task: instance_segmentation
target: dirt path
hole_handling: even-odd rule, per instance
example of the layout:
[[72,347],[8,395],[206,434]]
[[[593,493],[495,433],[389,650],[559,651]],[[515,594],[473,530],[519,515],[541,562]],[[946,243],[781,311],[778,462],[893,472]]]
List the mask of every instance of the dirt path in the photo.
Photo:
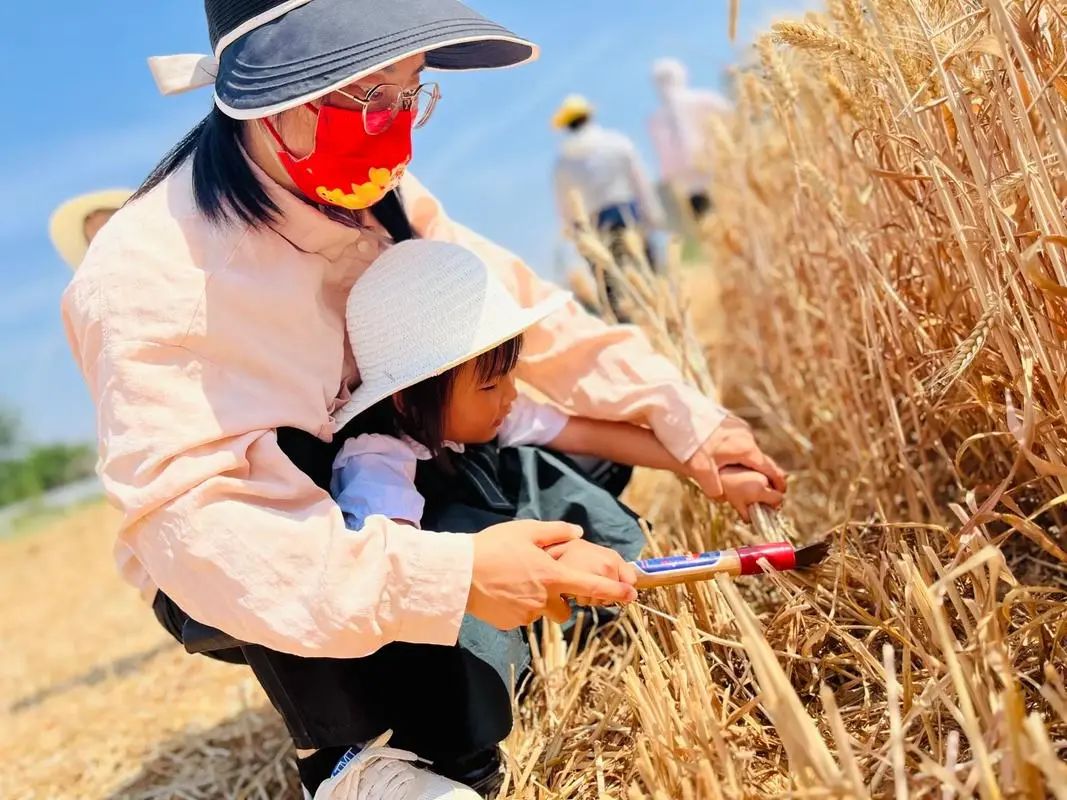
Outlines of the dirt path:
[[[158,626],[133,590],[121,583],[110,554],[118,516],[103,504],[85,509],[32,535],[0,543],[0,753],[5,755],[0,787],[1,798],[67,798],[232,797],[250,789],[248,796],[284,797],[286,744],[279,724],[246,670],[187,656]],[[256,786],[271,786],[267,796],[256,791]],[[259,764],[257,775],[247,765]]]

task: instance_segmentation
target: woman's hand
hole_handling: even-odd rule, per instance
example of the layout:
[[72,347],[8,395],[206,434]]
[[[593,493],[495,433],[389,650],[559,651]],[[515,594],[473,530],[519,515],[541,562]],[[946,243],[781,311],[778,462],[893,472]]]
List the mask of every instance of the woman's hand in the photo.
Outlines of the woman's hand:
[[757,445],[748,425],[737,417],[727,417],[686,464],[688,475],[697,481],[707,496],[714,500],[726,500],[745,515],[733,498],[726,494],[722,473],[725,469],[740,467],[760,474],[766,478],[766,486],[780,495],[786,491],[786,475],[772,459],[764,454]]
[[603,576],[598,572],[558,561],[544,549],[580,540],[582,529],[569,523],[522,520],[495,525],[474,536],[474,567],[466,611],[501,630],[525,626],[544,616],[562,623],[570,617],[570,608],[563,596],[580,597],[596,604],[626,603],[636,598],[636,590],[629,583]]
[[[634,586],[638,577],[635,568],[614,550],[579,539],[551,546],[545,550],[561,564],[584,573],[589,573]],[[596,599],[588,596],[576,596],[575,601],[582,606],[598,605]]]

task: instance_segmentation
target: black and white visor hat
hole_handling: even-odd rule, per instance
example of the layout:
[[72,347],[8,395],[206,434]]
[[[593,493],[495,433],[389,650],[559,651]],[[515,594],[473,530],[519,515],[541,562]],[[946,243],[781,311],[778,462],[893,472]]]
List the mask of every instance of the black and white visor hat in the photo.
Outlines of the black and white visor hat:
[[306,103],[410,56],[424,53],[428,69],[461,71],[510,67],[537,59],[538,47],[455,0],[204,0],[214,56],[190,54],[149,58],[149,65],[161,92],[170,95],[214,84],[216,105],[232,119],[260,119]]

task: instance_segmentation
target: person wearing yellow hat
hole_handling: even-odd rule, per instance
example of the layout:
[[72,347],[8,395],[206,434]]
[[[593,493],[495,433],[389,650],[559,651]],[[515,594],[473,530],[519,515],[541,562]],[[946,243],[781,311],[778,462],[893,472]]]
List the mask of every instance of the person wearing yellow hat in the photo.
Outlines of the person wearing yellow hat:
[[49,232],[53,245],[62,259],[74,270],[78,268],[96,234],[125,203],[133,193],[130,189],[109,189],[86,194],[67,200],[54,211],[49,221]]
[[[576,192],[593,225],[611,245],[618,261],[624,264],[628,250],[621,234],[629,230],[636,231],[644,242],[649,261],[653,262],[651,249],[647,245],[648,234],[664,226],[664,212],[633,142],[621,132],[604,128],[594,121],[595,109],[588,99],[578,94],[566,97],[552,119],[554,127],[566,133],[555,166],[555,182],[558,206],[565,224],[571,223],[571,195]],[[625,321],[625,314],[619,306],[611,281],[607,281],[604,291],[617,319]]]
[[552,124],[557,129],[567,128],[579,120],[591,118],[593,113],[593,108],[588,99],[581,95],[573,94],[566,97],[553,117]]

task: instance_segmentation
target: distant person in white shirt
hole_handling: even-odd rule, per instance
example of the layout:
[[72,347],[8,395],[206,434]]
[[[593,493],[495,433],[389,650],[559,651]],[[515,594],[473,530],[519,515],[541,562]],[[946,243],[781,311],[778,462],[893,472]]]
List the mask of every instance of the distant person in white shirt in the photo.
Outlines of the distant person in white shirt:
[[727,100],[715,92],[709,90],[689,88],[686,67],[675,59],[659,59],[653,66],[653,76],[661,98],[661,105],[650,118],[650,134],[660,162],[661,175],[674,195],[684,199],[693,215],[698,220],[710,210],[709,187],[712,179],[706,130],[710,116],[729,112],[730,106]]
[[[633,142],[620,132],[603,128],[594,121],[594,108],[585,97],[572,95],[565,99],[553,119],[553,127],[565,133],[555,167],[555,185],[560,213],[566,224],[570,222],[569,195],[576,190],[594,227],[607,237],[617,261],[624,265],[626,249],[621,233],[629,228],[640,236],[650,263],[655,266],[652,252],[647,243],[648,234],[665,225],[665,216],[651,181]],[[620,321],[626,321],[616,302],[612,285],[609,280],[606,287],[609,302]]]

